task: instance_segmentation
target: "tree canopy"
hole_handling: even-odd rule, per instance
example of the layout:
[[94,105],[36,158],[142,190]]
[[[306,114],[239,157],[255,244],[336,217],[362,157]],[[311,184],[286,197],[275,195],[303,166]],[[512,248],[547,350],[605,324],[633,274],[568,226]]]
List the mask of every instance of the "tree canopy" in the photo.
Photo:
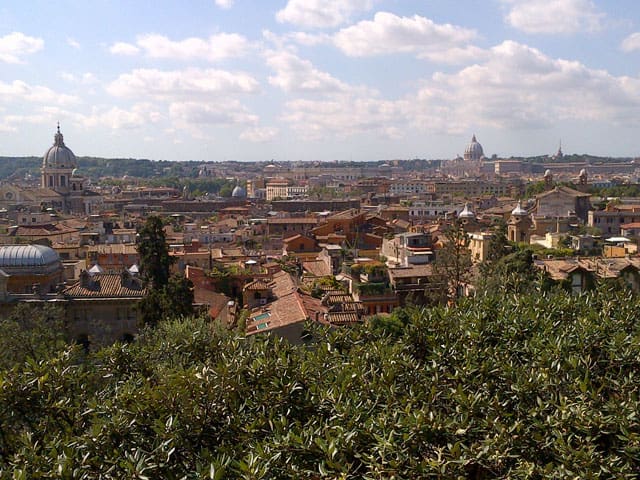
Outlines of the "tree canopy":
[[640,352],[639,299],[630,294],[602,290],[576,297],[561,291],[487,295],[448,306],[395,312],[392,321],[336,330],[309,324],[313,345],[294,346],[273,336],[243,338],[198,319],[169,320],[143,332],[134,343],[116,345],[86,354],[77,347],[56,347],[41,355],[24,356],[0,368],[0,472],[8,478],[347,478],[636,478],[640,467],[640,402],[637,392]]
[[150,216],[139,232],[139,237],[137,246],[140,257],[141,271],[149,286],[148,293],[139,303],[140,321],[141,325],[155,325],[160,321],[167,318],[193,315],[194,311],[193,307],[194,295],[192,282],[188,279],[181,275],[171,275],[170,268],[175,259],[169,255],[162,221],[159,217]]
[[170,268],[174,260],[169,254],[162,220],[156,216],[149,216],[144,225],[138,232],[137,248],[140,258],[140,270],[143,277],[155,288],[161,288],[168,284],[170,273]]
[[469,249],[470,239],[460,223],[456,218],[451,225],[445,231],[445,242],[443,247],[437,251],[434,266],[435,277],[439,279],[438,282],[445,286],[446,290],[445,295],[451,300],[455,301],[462,295],[461,291],[465,285],[471,278],[471,271],[472,263],[471,254]]

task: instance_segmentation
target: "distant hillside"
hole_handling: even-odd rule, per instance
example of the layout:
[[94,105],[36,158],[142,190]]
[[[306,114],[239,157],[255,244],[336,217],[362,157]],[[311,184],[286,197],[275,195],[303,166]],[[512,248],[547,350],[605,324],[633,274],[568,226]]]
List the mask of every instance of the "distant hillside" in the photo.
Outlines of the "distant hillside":
[[[132,177],[147,178],[162,176],[191,176],[197,172],[197,166],[203,162],[152,161],[147,159],[115,158],[78,157],[78,161],[82,174],[90,178],[113,177],[119,178],[125,175]],[[28,173],[37,177],[40,173],[42,157],[0,157],[0,180],[16,178],[24,178]]]
[[[92,179],[107,177],[120,178],[124,176],[143,178],[174,177],[196,177],[202,161],[170,161],[166,160],[154,161],[146,159],[120,158],[78,157],[78,161],[82,174]],[[0,157],[0,180],[7,180],[23,178],[28,174],[40,176],[41,157]],[[561,160],[553,161],[546,156],[528,157],[511,157],[511,159],[532,163],[575,163],[586,162],[590,163],[627,162],[633,158],[600,157],[586,154],[565,155]],[[429,168],[437,168],[442,160],[411,159],[399,161],[399,166],[406,171],[417,171]],[[223,163],[233,168],[248,171],[258,171],[262,162],[248,162],[228,161]],[[347,167],[375,166],[387,162],[384,160],[363,162],[332,162],[332,165]],[[301,162],[277,162],[281,165],[293,167]]]

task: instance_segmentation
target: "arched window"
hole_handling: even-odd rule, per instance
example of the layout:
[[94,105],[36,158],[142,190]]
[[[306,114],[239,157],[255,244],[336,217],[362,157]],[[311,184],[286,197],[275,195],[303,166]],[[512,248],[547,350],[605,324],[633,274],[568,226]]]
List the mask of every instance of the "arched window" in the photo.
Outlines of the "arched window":
[[61,177],[60,175],[60,185],[64,187],[65,185],[66,187],[66,178],[63,174]]

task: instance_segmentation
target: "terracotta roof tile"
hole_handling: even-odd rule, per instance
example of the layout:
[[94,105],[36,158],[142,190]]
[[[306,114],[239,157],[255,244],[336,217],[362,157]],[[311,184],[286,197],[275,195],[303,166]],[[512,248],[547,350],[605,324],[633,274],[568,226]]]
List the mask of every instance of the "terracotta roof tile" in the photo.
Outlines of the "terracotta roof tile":
[[271,288],[270,282],[264,279],[257,279],[253,281],[244,286],[244,290],[251,291],[267,290]]
[[312,275],[317,277],[328,276],[332,275],[332,271],[325,261],[321,260],[314,260],[312,261],[306,261],[302,263],[302,268]]
[[329,312],[326,317],[326,319],[330,324],[335,325],[345,325],[349,324],[360,323],[361,320],[356,312]]
[[120,274],[105,273],[93,275],[84,287],[81,280],[63,290],[63,295],[74,298],[141,298],[146,295],[147,291],[140,279],[132,278],[127,282],[123,282]]

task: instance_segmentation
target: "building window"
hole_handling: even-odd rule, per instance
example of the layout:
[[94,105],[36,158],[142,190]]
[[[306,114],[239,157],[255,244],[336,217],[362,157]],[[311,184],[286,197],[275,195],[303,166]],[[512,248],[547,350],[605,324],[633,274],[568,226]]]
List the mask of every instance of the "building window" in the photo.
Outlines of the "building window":
[[54,185],[53,176],[50,176],[49,179],[49,187],[53,187]]
[[60,183],[62,187],[66,186],[66,178],[63,174],[60,178]]

